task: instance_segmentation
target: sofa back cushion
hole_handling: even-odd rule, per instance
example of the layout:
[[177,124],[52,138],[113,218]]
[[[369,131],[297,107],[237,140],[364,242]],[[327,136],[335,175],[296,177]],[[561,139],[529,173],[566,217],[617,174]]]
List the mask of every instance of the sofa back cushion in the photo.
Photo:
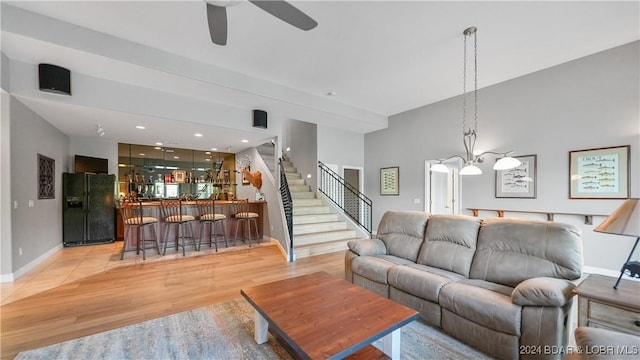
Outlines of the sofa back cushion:
[[419,251],[424,239],[424,234],[426,225],[429,218],[429,214],[421,212],[407,211],[387,211],[383,216],[379,224],[376,237],[384,242],[387,249],[387,255],[391,255],[406,259],[415,262]]
[[575,226],[554,222],[499,218],[485,219],[481,225],[479,233],[476,252],[471,267],[470,278],[480,279],[513,287],[527,279],[537,277],[548,277],[572,280],[577,279],[582,275],[582,254],[581,231]]
[[454,272],[466,277],[469,277],[472,260],[475,252],[478,233],[480,226],[480,218],[461,215],[432,215],[428,223],[425,236],[425,241],[420,251],[417,261],[420,264]]

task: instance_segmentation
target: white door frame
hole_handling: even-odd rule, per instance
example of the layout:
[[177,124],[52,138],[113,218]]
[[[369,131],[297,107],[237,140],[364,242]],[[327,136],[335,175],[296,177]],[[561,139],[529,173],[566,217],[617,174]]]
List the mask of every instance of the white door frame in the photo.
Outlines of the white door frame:
[[[461,160],[457,158],[442,162],[447,165],[450,170],[449,174],[451,177],[447,187],[448,194],[451,198],[451,206],[452,214],[461,214],[461,191],[459,177],[459,170],[462,166]],[[432,203],[431,199],[432,185],[432,177],[431,166],[439,162],[438,160],[425,160],[425,171],[424,175],[425,177],[424,192],[425,196],[424,203],[424,211],[428,213],[432,213]]]

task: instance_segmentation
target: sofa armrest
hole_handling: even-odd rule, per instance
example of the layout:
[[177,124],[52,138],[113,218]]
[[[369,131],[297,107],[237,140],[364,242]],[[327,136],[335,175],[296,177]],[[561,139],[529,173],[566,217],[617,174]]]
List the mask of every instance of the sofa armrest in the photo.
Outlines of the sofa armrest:
[[362,239],[349,241],[347,244],[350,250],[358,255],[365,256],[386,255],[387,251],[386,247],[383,241],[379,239]]
[[546,277],[538,277],[527,279],[516,286],[511,295],[512,302],[517,305],[524,306],[556,306],[560,307],[569,303],[574,295],[573,290],[576,287],[575,284],[568,280]]

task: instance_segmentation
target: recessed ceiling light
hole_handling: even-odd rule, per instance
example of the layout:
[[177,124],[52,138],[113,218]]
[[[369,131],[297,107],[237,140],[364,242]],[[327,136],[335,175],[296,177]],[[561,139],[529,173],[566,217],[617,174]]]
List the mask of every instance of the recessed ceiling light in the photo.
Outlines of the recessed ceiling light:
[[172,149],[166,149],[163,151],[169,152],[167,153],[172,153],[175,151]]
[[201,137],[204,136],[200,133],[197,133],[193,135],[197,137]]
[[206,151],[205,154],[209,155],[212,153],[210,151]]
[[175,156],[172,158],[176,159],[179,159],[179,156]]
[[326,94],[329,96],[333,96],[336,95],[336,92],[334,91],[330,91]]
[[156,142],[155,145],[160,146],[164,145],[163,144],[162,142]]
[[145,156],[145,153],[139,153],[140,156]]
[[144,126],[138,125],[137,124],[136,129],[140,129],[143,130],[147,128]]
[[244,143],[248,143],[249,141],[245,139],[243,139],[242,142]]
[[217,151],[217,148],[211,148],[211,151]]
[[158,146],[153,148],[156,150],[161,150],[162,148]]

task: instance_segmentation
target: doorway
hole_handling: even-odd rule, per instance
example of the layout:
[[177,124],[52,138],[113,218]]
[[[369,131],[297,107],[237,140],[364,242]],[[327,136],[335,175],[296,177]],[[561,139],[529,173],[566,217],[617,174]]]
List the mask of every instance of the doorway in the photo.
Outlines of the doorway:
[[349,166],[343,166],[343,177],[346,183],[350,185],[356,191],[356,193],[349,191],[345,191],[344,198],[344,208],[346,213],[350,215],[353,219],[357,219],[361,224],[365,224],[363,217],[365,213],[364,208],[364,204],[360,199],[357,192],[361,192],[362,192],[363,183],[363,179],[361,175],[363,171],[363,167]]
[[459,183],[459,170],[462,164],[458,158],[453,160],[442,162],[450,169],[449,173],[443,173],[431,171],[431,165],[438,163],[437,159],[425,161],[425,212],[432,214],[445,214],[452,215],[461,213],[461,207],[460,195],[461,191]]

